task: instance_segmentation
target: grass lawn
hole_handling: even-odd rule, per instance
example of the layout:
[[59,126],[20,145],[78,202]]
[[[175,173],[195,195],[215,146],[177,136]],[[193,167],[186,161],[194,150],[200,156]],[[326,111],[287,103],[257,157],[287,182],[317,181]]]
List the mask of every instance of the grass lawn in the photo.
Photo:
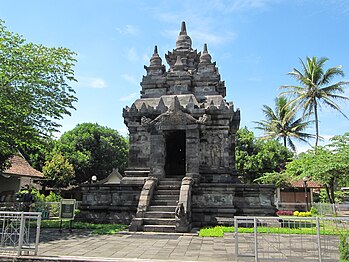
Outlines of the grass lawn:
[[[316,224],[314,220],[299,221],[290,219],[286,219],[284,218],[281,224],[278,226],[273,227],[273,226],[258,225],[257,230],[258,233],[281,234],[295,234],[316,235],[317,233]],[[321,221],[320,228],[320,235],[335,235],[348,234],[348,228],[344,227],[339,224],[338,225],[332,221]],[[235,231],[234,226],[214,226],[216,227],[202,228],[199,233],[199,236],[204,237],[223,237],[225,233],[234,233]],[[253,225],[245,227],[243,225],[239,225],[238,232],[241,233],[254,233]]]
[[[72,229],[87,229],[92,230],[92,233],[97,234],[114,234],[127,228],[127,225],[119,224],[99,224],[89,223],[85,222],[73,221],[72,225]],[[41,223],[41,228],[59,228],[60,226],[60,220],[58,219],[52,219],[48,220],[42,220]],[[63,219],[62,228],[66,229],[70,229],[69,228],[70,221],[66,220],[64,220]]]

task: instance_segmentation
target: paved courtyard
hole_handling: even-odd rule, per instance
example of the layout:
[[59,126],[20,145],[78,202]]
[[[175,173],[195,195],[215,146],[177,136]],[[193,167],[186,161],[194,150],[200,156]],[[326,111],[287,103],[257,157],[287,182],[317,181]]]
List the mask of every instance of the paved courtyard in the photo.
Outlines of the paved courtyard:
[[[68,261],[81,261],[88,262],[97,261],[101,262],[112,261],[194,261],[236,261],[235,254],[235,234],[229,233],[222,237],[200,237],[195,234],[132,233],[124,232],[112,235],[95,235],[86,230],[75,230],[70,234],[67,230],[60,234],[57,229],[43,229],[40,236],[40,242],[38,256],[28,256],[16,257],[12,255],[5,255],[0,253],[0,261],[21,261],[34,262],[45,261],[49,262]],[[285,235],[261,234],[258,243],[259,256],[261,260],[288,261],[318,261],[318,249],[313,235]],[[253,234],[239,234],[239,254],[244,256],[239,258],[239,261],[254,261],[253,253],[254,247]],[[330,236],[322,236],[323,256],[324,261],[338,261],[338,237]]]
[[135,259],[158,260],[197,261],[234,261],[234,244],[233,235],[228,235],[223,238],[206,238],[199,237],[195,234],[161,234],[145,233],[127,234],[105,235],[92,235],[85,231],[76,231],[71,234],[62,232],[62,235],[56,231],[51,230],[51,232],[44,230],[41,235],[42,237],[39,249],[39,256],[73,256],[107,258],[120,258],[126,261]]

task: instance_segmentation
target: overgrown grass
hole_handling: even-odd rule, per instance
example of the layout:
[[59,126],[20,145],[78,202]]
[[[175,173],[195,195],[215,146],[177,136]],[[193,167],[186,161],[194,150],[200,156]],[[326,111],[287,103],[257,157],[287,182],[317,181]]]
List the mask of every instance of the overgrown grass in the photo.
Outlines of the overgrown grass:
[[[127,228],[127,225],[119,224],[98,224],[83,222],[75,222],[73,221],[72,225],[72,229],[89,229],[94,234],[114,234]],[[57,228],[57,230],[60,226],[60,220],[42,220],[41,223],[41,227],[44,228]],[[62,228],[65,229],[69,229],[70,225],[70,221],[64,220],[63,220],[62,224]]]

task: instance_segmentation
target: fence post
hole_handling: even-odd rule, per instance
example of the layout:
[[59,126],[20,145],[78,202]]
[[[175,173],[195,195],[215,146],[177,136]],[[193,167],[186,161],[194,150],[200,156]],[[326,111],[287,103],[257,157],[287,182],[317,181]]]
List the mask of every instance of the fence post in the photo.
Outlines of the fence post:
[[37,225],[36,234],[35,249],[34,254],[37,255],[38,251],[39,240],[40,236],[41,218],[41,212],[37,217]]
[[254,240],[255,244],[254,242],[255,246],[255,262],[258,262],[258,244],[257,239],[258,241],[257,230],[257,219],[258,218],[254,217]]
[[234,218],[234,223],[235,239],[235,253],[237,259],[239,255],[238,250],[238,220],[235,216]]
[[21,254],[23,243],[24,237],[25,225],[25,221],[24,212],[21,212],[20,227],[19,235],[18,246],[17,255],[20,256]]
[[316,217],[316,226],[317,236],[318,250],[319,262],[322,262],[321,245],[321,239],[320,222],[319,217]]

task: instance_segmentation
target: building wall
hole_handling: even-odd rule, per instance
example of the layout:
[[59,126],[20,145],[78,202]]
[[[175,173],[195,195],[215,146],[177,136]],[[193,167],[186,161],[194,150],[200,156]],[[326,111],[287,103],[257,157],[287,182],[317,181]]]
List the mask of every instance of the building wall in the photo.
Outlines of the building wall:
[[14,200],[14,194],[19,191],[20,187],[20,179],[19,177],[11,176],[8,178],[6,178],[2,176],[0,176],[0,201],[5,202]]

